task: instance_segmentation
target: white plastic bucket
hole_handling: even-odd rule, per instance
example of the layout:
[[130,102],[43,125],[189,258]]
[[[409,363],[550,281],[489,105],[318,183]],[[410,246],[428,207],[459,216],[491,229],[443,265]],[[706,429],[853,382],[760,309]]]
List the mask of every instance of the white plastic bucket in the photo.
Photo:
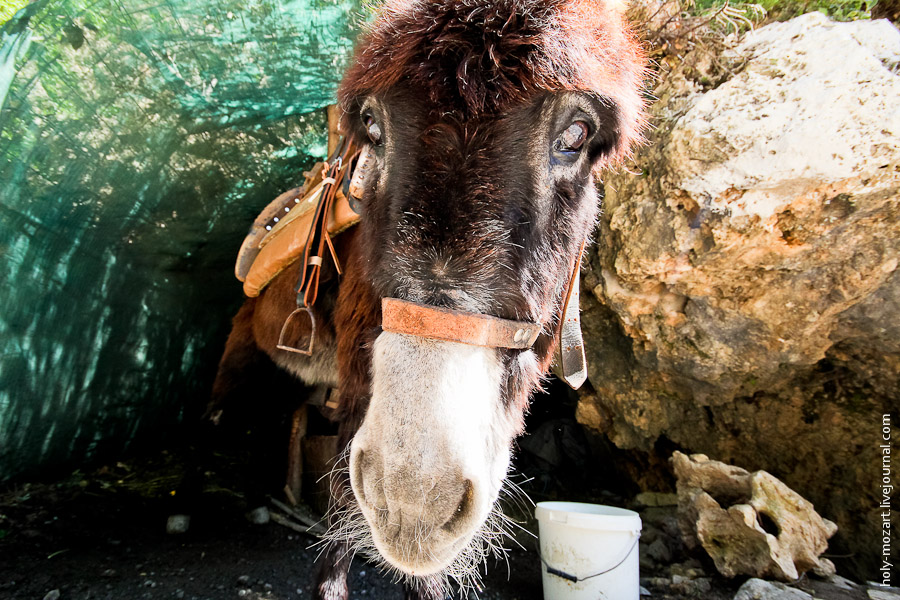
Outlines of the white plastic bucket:
[[640,516],[634,511],[608,506],[570,502],[542,502],[537,504],[535,513],[538,521],[544,600],[639,600],[639,554],[637,542],[640,536],[641,524]]

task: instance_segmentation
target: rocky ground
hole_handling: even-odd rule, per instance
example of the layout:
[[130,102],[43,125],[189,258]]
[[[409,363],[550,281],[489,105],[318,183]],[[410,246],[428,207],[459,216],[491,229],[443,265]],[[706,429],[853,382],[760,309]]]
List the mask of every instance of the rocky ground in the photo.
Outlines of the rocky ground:
[[[218,480],[206,493],[207,512],[194,520],[190,533],[176,538],[165,534],[166,497],[180,474],[180,465],[168,454],[109,465],[88,474],[79,473],[56,483],[20,484],[0,494],[0,599],[176,599],[199,600],[254,599],[281,600],[310,598],[317,540],[275,524],[251,525],[242,518],[245,507],[227,477]],[[630,506],[640,512],[643,524],[640,554],[642,594],[659,600],[812,600],[897,600],[900,596],[878,595],[839,577],[828,581],[804,578],[790,586],[740,578],[731,581],[717,575],[711,562],[703,556],[688,556],[680,540],[673,494],[642,494],[631,500],[602,492],[594,499],[611,504]],[[512,546],[508,560],[488,565],[481,598],[504,600],[541,598],[540,566],[534,539],[524,533],[518,538],[523,547]],[[363,561],[355,561],[351,570],[352,598],[401,599],[400,588]],[[522,486],[540,500],[556,493],[547,481],[537,476]],[[534,531],[537,524],[527,520],[525,528]]]

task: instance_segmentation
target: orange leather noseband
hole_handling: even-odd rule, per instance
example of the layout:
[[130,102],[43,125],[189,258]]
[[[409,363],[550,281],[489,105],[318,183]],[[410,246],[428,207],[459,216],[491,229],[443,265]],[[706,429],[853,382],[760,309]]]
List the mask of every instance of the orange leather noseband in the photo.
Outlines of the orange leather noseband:
[[[493,348],[526,349],[532,347],[542,329],[542,324],[502,319],[489,315],[457,311],[391,298],[382,298],[382,331],[391,332]],[[579,276],[584,246],[583,242],[577,254],[563,295],[560,318],[556,331],[557,347],[553,371],[573,389],[578,389],[587,378],[586,360],[579,316]]]
[[507,320],[484,314],[469,313],[418,304],[393,298],[382,298],[382,329],[386,331],[479,346],[518,349],[531,348],[541,331],[541,325],[534,323]]

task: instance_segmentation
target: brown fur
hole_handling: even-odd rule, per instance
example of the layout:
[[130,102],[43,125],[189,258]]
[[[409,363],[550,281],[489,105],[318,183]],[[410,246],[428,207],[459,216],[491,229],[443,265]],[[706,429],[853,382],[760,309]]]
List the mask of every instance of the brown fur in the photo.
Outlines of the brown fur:
[[[344,131],[355,130],[349,120],[360,97],[388,92],[400,83],[426,91],[430,100],[437,105],[463,108],[468,118],[501,114],[512,106],[524,103],[536,94],[548,91],[583,91],[609,99],[620,113],[621,130],[612,159],[623,159],[639,139],[644,125],[643,102],[639,92],[645,64],[644,56],[613,3],[600,0],[501,0],[491,3],[475,0],[440,0],[429,2],[406,2],[388,4],[360,43],[353,63],[343,81],[338,95],[345,115]],[[473,39],[473,30],[478,31],[478,39]]]
[[[594,185],[588,171],[623,159],[638,140],[644,123],[640,90],[644,59],[616,8],[600,0],[399,0],[386,5],[361,42],[339,92],[344,130],[359,143],[367,142],[359,111],[367,96],[384,97],[411,112],[401,118],[425,124],[418,139],[406,138],[410,148],[421,143],[419,170],[402,187],[442,191],[440,211],[427,204],[439,201],[428,194],[416,196],[403,213],[366,209],[361,227],[339,236],[337,249],[346,270],[340,281],[326,260],[316,317],[318,345],[337,347],[339,447],[346,447],[363,421],[371,392],[372,343],[380,332],[380,297],[387,295],[415,298],[416,293],[435,293],[435,304],[486,312],[508,318],[526,317],[544,324],[545,332],[535,345],[533,359],[509,350],[503,356],[506,372],[503,397],[520,417],[551,360],[560,299],[578,248],[590,232],[598,207],[579,204],[586,185]],[[514,181],[498,177],[509,159],[495,152],[498,137],[517,131],[515,123],[533,123],[554,92],[576,92],[590,96],[609,113],[601,113],[601,126],[609,128],[609,145],[596,144],[589,167],[571,180],[558,182],[551,210],[530,204],[508,207],[504,197],[524,198],[531,182],[526,176]],[[277,277],[257,300],[248,300],[237,316],[220,365],[209,415],[234,386],[234,372],[263,352],[282,366],[286,355],[275,347],[284,320],[295,307],[296,269],[290,268]],[[317,584],[318,598],[346,600],[347,544],[334,544],[326,548]],[[430,282],[418,273],[429,273],[433,263],[416,264],[416,246],[450,249],[457,261],[442,281]],[[488,282],[492,290],[466,297],[470,305],[455,306],[439,290],[457,288],[468,282]],[[545,219],[550,225],[546,231],[531,231],[510,222],[509,209],[519,210],[526,225],[531,217]],[[340,474],[331,481],[335,502],[353,502],[346,474]],[[455,241],[438,239],[461,222],[472,227]],[[418,596],[431,599],[439,588],[423,580]],[[389,237],[389,226],[404,231],[406,246]],[[522,281],[497,266],[505,260],[510,273],[529,273]],[[513,245],[499,246],[497,239],[518,241]],[[370,201],[377,196],[373,187],[366,194]],[[518,257],[510,248],[523,248]]]

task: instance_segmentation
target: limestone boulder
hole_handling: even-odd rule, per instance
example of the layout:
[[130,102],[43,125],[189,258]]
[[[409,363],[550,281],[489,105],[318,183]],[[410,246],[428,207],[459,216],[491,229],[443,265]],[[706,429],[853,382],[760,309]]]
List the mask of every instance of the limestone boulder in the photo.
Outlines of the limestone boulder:
[[765,469],[808,498],[842,526],[836,547],[853,554],[860,572],[874,565],[874,507],[879,462],[875,432],[883,414],[900,409],[900,75],[900,32],[887,21],[836,23],[815,12],[784,23],[771,24],[731,41],[718,56],[697,49],[653,91],[653,133],[626,173],[608,177],[596,246],[584,271],[582,306],[591,386],[582,392],[577,415],[581,422],[657,468],[634,473],[645,485],[658,485],[663,464],[651,458],[662,450],[702,452],[752,470]]
[[760,470],[754,473],[713,460],[701,454],[687,455],[676,451],[671,459],[677,479],[679,523],[687,547],[701,546],[712,558],[719,572],[728,577],[743,575],[793,581],[809,570],[833,574],[833,565],[820,555],[828,548],[828,540],[837,530],[836,524],[819,516],[812,504],[769,473]]

